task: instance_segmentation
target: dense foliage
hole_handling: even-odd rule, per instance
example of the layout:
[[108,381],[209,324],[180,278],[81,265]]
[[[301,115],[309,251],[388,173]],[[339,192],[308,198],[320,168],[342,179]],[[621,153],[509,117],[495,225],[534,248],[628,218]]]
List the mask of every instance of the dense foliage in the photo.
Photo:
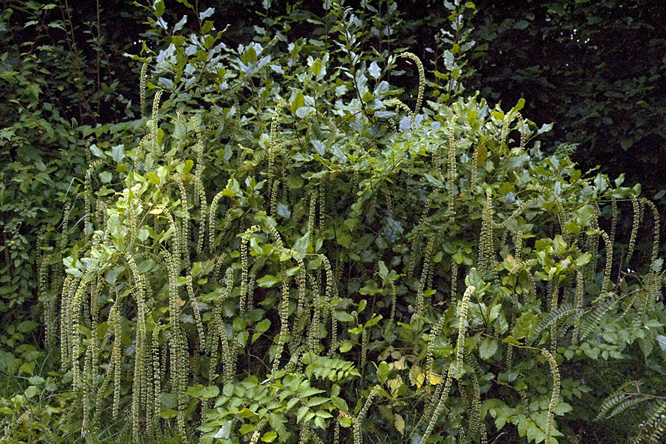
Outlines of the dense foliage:
[[666,9],[660,0],[617,1],[613,0],[529,1],[522,2],[479,2],[473,37],[484,50],[483,56],[475,60],[476,75],[470,83],[487,97],[512,102],[526,96],[529,115],[537,122],[557,122],[549,139],[581,144],[573,158],[589,169],[601,164],[605,172],[615,175],[625,173],[632,183],[641,182],[651,198],[654,194],[663,199],[663,169],[653,167],[666,161],[664,122],[666,111],[664,80],[666,73],[666,30],[662,25],[666,17]]
[[[551,126],[538,126],[523,116],[525,99],[506,109],[465,90],[471,56],[477,53],[467,23],[476,5],[446,2],[432,77],[419,57],[403,48],[390,30],[401,14],[393,0],[352,9],[339,2],[325,2],[314,16],[290,4],[284,10],[264,2],[265,16],[245,41],[231,46],[212,21],[214,9],[178,0],[182,17],[160,0],[144,8],[148,26],[141,51],[130,58],[137,68],[135,105],[115,97],[127,118],[104,124],[101,114],[90,121],[53,120],[51,105],[21,86],[35,81],[56,89],[29,60],[51,60],[39,50],[5,54],[2,65],[12,103],[22,104],[21,120],[3,122],[3,154],[14,160],[4,170],[5,253],[18,252],[4,272],[6,326],[1,357],[3,442],[141,441],[156,442],[403,442],[572,442],[594,436],[607,442],[659,442],[665,431],[663,388],[666,351],[663,260],[659,256],[661,224],[657,206],[640,195],[640,186],[623,187],[623,178],[582,172],[570,158],[573,145],[540,146]],[[94,106],[100,84],[93,81],[65,96],[64,107]],[[43,345],[37,339],[38,323],[13,307],[29,304],[43,323]],[[37,138],[34,125],[54,128],[50,139]],[[40,14],[58,7],[30,3]],[[298,28],[303,22],[313,27],[312,38]],[[39,233],[35,250],[26,241]],[[25,244],[10,248],[11,238]],[[30,192],[30,201],[15,198]]]

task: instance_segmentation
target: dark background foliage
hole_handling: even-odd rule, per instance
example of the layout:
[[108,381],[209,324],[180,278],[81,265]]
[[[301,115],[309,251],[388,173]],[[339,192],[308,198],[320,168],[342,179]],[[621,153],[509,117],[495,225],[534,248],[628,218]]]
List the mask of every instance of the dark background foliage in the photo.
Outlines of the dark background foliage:
[[478,12],[474,20],[474,35],[478,45],[485,47],[485,54],[472,62],[477,71],[470,83],[470,88],[480,90],[486,97],[513,103],[521,96],[527,99],[526,113],[540,123],[557,122],[550,137],[555,140],[581,144],[574,157],[585,170],[600,165],[603,171],[615,176],[625,172],[630,182],[643,184],[650,198],[663,187],[663,167],[666,156],[666,95],[664,77],[666,70],[666,5],[660,1],[528,1],[518,2],[477,2]]

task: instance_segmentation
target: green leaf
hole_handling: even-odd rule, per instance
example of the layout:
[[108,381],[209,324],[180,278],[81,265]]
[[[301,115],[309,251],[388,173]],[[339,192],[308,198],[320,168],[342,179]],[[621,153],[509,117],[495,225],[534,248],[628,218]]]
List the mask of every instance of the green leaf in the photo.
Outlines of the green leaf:
[[290,106],[290,110],[294,113],[301,107],[304,106],[305,102],[305,98],[302,92],[298,91],[293,100]]
[[346,312],[342,311],[334,311],[334,315],[337,320],[341,322],[352,322],[354,321],[354,317],[350,314]]
[[231,420],[227,420],[217,432],[214,436],[214,438],[223,439],[229,439],[231,432],[233,421]]
[[662,351],[666,352],[666,336],[661,335],[657,335],[656,338],[659,345]]
[[374,60],[370,65],[368,69],[368,72],[373,79],[377,79],[379,78],[381,74],[381,70],[378,65]]
[[240,186],[239,182],[234,178],[236,177],[231,177],[228,181],[226,186],[222,193],[223,195],[224,196],[233,197],[237,196],[240,192]]
[[301,421],[306,415],[310,410],[305,406],[301,406],[303,407],[300,407],[297,413],[297,424],[301,422]]
[[479,348],[480,356],[482,359],[487,360],[491,358],[496,352],[498,348],[498,342],[495,338],[484,337]]
[[160,417],[167,419],[173,418],[177,415],[177,411],[173,409],[165,409],[160,412]]
[[320,397],[314,397],[307,400],[306,405],[309,407],[314,407],[329,401],[329,399],[328,398]]
[[254,420],[254,419],[258,418],[258,415],[254,412],[247,408],[242,408],[237,414],[238,417],[242,419],[250,419]]
[[94,144],[92,145],[91,145],[89,149],[92,154],[97,157],[102,158],[106,157],[104,153]]
[[35,396],[39,394],[41,391],[39,388],[33,385],[31,385],[26,389],[24,393],[26,397],[26,398],[30,399]]
[[22,333],[25,333],[33,331],[40,325],[36,322],[32,321],[24,321],[20,323],[19,323],[17,327],[17,330]]
[[321,72],[322,67],[322,63],[320,59],[316,59],[312,64],[311,68],[310,69],[312,73],[316,76]]
[[253,46],[248,46],[243,53],[241,59],[242,62],[247,65],[254,63],[257,59],[257,54]]
[[160,184],[160,180],[158,176],[154,173],[153,172],[149,172],[146,174],[146,178],[152,183],[156,185],[158,185]]
[[100,181],[103,183],[109,183],[111,182],[113,177],[111,172],[100,172],[99,175]]
[[[524,98],[520,98],[517,103],[515,107],[512,109],[515,111],[519,111],[523,109],[525,105],[525,100]],[[525,29],[523,28],[518,28],[521,29]]]
[[523,312],[520,317],[516,321],[515,325],[512,329],[512,336],[518,339],[529,337],[535,330],[539,324],[539,320],[538,316],[531,311]]
[[277,432],[276,432],[272,430],[262,435],[261,440],[261,441],[266,442],[273,442],[278,437]]
[[165,6],[163,1],[161,0],[157,0],[154,5],[156,17],[161,18],[165,10]]
[[294,245],[292,249],[300,254],[302,257],[309,253],[312,249],[310,245],[310,233],[309,231],[297,240]]
[[274,286],[282,282],[282,279],[276,276],[272,275],[266,275],[256,281],[258,286],[264,288],[269,288]]
[[514,24],[513,28],[519,30],[523,30],[529,27],[530,23],[528,21],[524,20],[520,20]]
[[112,152],[112,159],[116,162],[118,163],[122,161],[122,160],[125,156],[124,150],[124,146],[125,145],[121,144],[119,145],[113,146],[111,150]]
[[117,266],[110,268],[104,272],[104,279],[111,285],[115,285],[116,281],[117,280],[119,275],[124,271],[125,271],[125,267]]

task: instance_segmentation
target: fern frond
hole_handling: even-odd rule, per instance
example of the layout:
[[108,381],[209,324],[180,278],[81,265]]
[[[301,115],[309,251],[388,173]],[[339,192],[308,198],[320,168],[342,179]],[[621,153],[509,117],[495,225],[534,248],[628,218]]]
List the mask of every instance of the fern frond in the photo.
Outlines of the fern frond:
[[604,316],[617,302],[617,299],[611,299],[606,301],[591,311],[588,315],[584,317],[581,328],[580,333],[580,340],[583,340],[596,329]]
[[303,355],[302,361],[306,366],[304,373],[308,378],[314,377],[323,380],[327,379],[331,381],[336,382],[351,378],[360,376],[360,374],[352,362],[337,358],[332,358],[324,356],[319,356],[312,353],[307,353]]
[[555,310],[549,313],[540,323],[530,336],[529,342],[534,342],[544,330],[550,326],[556,324],[566,317],[571,315],[576,311],[575,307],[570,303],[563,304]]
[[648,415],[646,420],[640,424],[638,434],[632,444],[640,444],[644,443],[651,444],[657,444],[663,442],[662,439],[666,433],[666,401],[661,400],[655,404]]
[[649,400],[650,398],[646,396],[637,395],[626,395],[624,400],[616,404],[608,414],[606,415],[606,419],[609,419],[619,414],[624,412],[630,408],[636,405]]
[[626,382],[604,400],[600,407],[599,412],[595,420],[597,421],[601,419],[606,417],[606,413],[612,409],[627,396],[626,389],[628,387],[632,387],[638,382],[634,380],[631,380]]

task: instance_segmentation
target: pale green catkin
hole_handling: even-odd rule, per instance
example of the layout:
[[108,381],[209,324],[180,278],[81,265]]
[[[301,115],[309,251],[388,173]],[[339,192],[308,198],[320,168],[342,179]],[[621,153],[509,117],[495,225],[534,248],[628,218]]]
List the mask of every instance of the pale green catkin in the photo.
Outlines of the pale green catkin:
[[367,361],[367,355],[369,339],[369,332],[368,328],[363,327],[361,334],[361,347],[362,345],[361,354],[360,369],[361,373],[365,373],[365,368]]
[[625,260],[625,264],[628,268],[634,251],[640,221],[640,211],[639,202],[637,198],[633,196],[631,198],[633,210],[632,228],[628,248],[627,255]]
[[[91,322],[90,326],[91,332],[91,337],[88,348],[91,354],[91,372],[97,372],[99,357],[99,351],[100,341],[98,328],[99,324],[99,305],[98,301],[101,295],[105,294],[104,289],[106,282],[102,274],[98,274],[95,284],[91,291],[90,300],[90,316]],[[93,378],[91,374],[91,384]]]
[[482,274],[491,269],[493,260],[493,237],[492,218],[493,214],[492,207],[492,191],[490,187],[486,189],[486,199],[484,200],[484,204],[482,216],[482,225],[479,244],[479,251],[478,264],[479,270]]
[[273,363],[271,378],[274,379],[279,367],[280,360],[284,347],[287,342],[289,333],[288,326],[288,316],[289,294],[289,284],[285,279],[282,284],[281,300],[279,308],[280,322],[280,329],[276,346],[276,352]]
[[[512,368],[514,352],[514,345],[512,344],[507,344],[506,359],[505,368],[510,372]],[[513,316],[512,321],[515,321],[515,316]],[[512,324],[510,325],[514,325],[516,324]]]
[[[558,278],[556,275],[552,280],[548,282],[548,296],[550,304],[550,312],[552,313],[556,311],[558,307],[559,297],[559,291]],[[550,327],[551,351],[553,353],[555,353],[557,346],[557,333],[558,327],[557,322],[553,322]]]
[[546,433],[545,444],[552,444],[556,442],[553,438],[554,417],[555,411],[559,401],[560,387],[560,375],[557,363],[552,354],[547,349],[541,349],[541,353],[546,359],[548,361],[553,379],[553,389],[549,406],[546,426],[545,435]]
[[519,117],[520,121],[519,127],[520,135],[520,148],[521,152],[524,152],[525,150],[528,137],[531,133],[528,126],[527,120],[521,116]]
[[340,434],[340,423],[339,421],[335,421],[334,431],[334,435],[333,444],[339,444]]
[[451,285],[450,294],[452,299],[455,299],[457,296],[457,284],[458,279],[459,267],[458,263],[454,260],[452,260],[451,263]]
[[331,338],[329,351],[327,355],[331,356],[335,353],[338,344],[337,319],[335,313],[335,307],[329,304],[329,307],[331,315]]
[[445,321],[446,316],[441,316],[437,323],[433,327],[430,332],[427,347],[426,355],[426,359],[425,374],[428,375],[434,371],[433,367],[434,361],[434,345],[437,337]]
[[354,444],[362,444],[361,424],[371,405],[374,397],[379,393],[380,386],[374,386],[370,392],[367,399],[362,408],[354,419],[353,424],[353,432]]
[[227,335],[227,333],[222,322],[218,322],[218,327],[219,329],[218,334],[220,339],[222,350],[223,374],[223,380],[224,384],[231,384],[233,381],[235,370],[235,357],[233,347]]
[[602,237],[604,241],[606,250],[606,257],[604,275],[602,286],[602,290],[606,291],[610,290],[611,280],[612,255],[613,253],[613,245],[607,233],[603,230],[599,230],[599,233]]
[[424,66],[419,57],[414,54],[410,52],[404,52],[399,56],[413,60],[416,64],[418,69],[419,77],[419,86],[417,100],[415,107],[414,112],[411,117],[413,123],[421,108],[424,93],[425,85],[425,73]]
[[93,195],[92,186],[92,180],[91,176],[93,171],[102,163],[100,159],[90,164],[85,174],[84,187],[84,205],[85,209],[84,220],[84,232],[92,234],[91,216],[93,212],[92,207],[92,199]]
[[660,231],[660,218],[659,213],[657,208],[652,201],[646,198],[642,198],[641,201],[644,205],[649,206],[652,212],[654,222],[653,231],[653,239],[651,259],[650,264],[653,265],[655,264],[658,258],[659,251]]
[[212,252],[214,251],[214,244],[217,233],[216,232],[216,214],[218,207],[220,199],[225,196],[223,191],[216,194],[213,199],[209,208],[208,236],[209,236],[208,244],[209,251]]
[[172,255],[177,264],[179,264],[181,259],[182,252],[184,251],[184,241],[182,237],[181,231],[173,216],[169,210],[159,208],[163,210],[163,213],[167,218],[169,225],[173,232],[171,239]]
[[252,436],[250,442],[250,444],[257,444],[261,435],[261,431],[265,426],[268,421],[268,415],[261,420],[259,421],[255,427],[255,431]]
[[183,260],[189,261],[188,247],[189,245],[189,223],[190,219],[188,199],[186,189],[180,176],[176,175],[172,176],[172,178],[176,183],[178,187],[180,195],[180,202],[183,215],[180,233],[181,248],[182,248],[181,252],[184,256]]
[[[226,340],[226,332],[222,323],[221,313],[222,311],[222,303],[231,296],[234,284],[234,273],[232,267],[228,267],[225,272],[225,287],[221,296],[215,300],[212,312],[210,326],[210,333],[208,342],[210,355],[209,374],[209,380],[211,384],[217,377],[216,371],[218,347],[220,344],[220,340]],[[229,362],[223,358],[223,364],[225,369]],[[228,379],[226,371],[225,372],[225,381]],[[223,332],[224,336],[222,337]]]
[[197,163],[195,171],[195,177],[200,180],[204,169],[205,169],[204,160],[204,152],[205,148],[204,139],[200,128],[201,124],[200,120],[195,116],[190,117],[190,123],[194,126],[196,135],[197,142],[195,148],[197,155]]
[[146,389],[145,385],[146,363],[146,336],[147,338],[145,319],[146,315],[144,282],[143,277],[139,272],[134,257],[128,253],[124,253],[125,260],[131,272],[135,285],[133,293],[135,298],[137,307],[136,336],[136,344],[134,360],[134,370],[132,388],[132,403],[131,410],[133,438],[138,441],[140,432],[139,420],[141,404],[141,397],[142,391]]
[[61,371],[66,373],[69,369],[70,361],[71,344],[70,333],[71,329],[69,324],[72,318],[71,313],[72,309],[71,306],[73,302],[75,293],[78,287],[79,279],[73,276],[68,274],[64,282],[61,297],[61,311],[60,328],[61,336],[60,340],[61,356]]
[[114,420],[118,418],[121,392],[121,378],[122,374],[121,359],[121,340],[122,342],[119,308],[118,309],[119,299],[116,293],[116,300],[110,309],[109,318],[109,326],[113,333],[114,337],[111,353],[111,362],[110,364],[113,369],[113,375],[114,385],[113,392],[112,415]]
[[146,101],[146,88],[147,70],[148,66],[152,59],[150,56],[142,66],[140,76],[140,107],[141,117],[145,117]]
[[271,183],[269,187],[270,193],[269,213],[273,218],[277,218],[277,202],[278,198],[277,196],[279,191],[280,179],[276,177],[275,179],[271,179]]
[[201,181],[197,176],[193,176],[193,180],[195,185],[195,189],[199,196],[200,206],[200,210],[199,231],[197,237],[197,245],[196,247],[197,255],[201,256],[203,250],[204,240],[206,236],[206,226],[207,204],[207,200],[203,183]]
[[597,231],[591,231],[587,233],[586,246],[586,250],[592,255],[592,259],[585,267],[585,277],[584,275],[585,282],[593,282],[595,278],[596,273],[597,261],[597,257],[599,245],[599,241],[598,237],[599,235]]
[[459,116],[454,114],[450,124],[449,137],[448,164],[448,172],[447,177],[448,181],[447,185],[448,205],[449,222],[453,223],[455,219],[455,197],[456,199],[455,190],[455,182],[458,176],[456,165],[456,151],[455,128],[455,124]]
[[433,235],[430,239],[426,247],[424,255],[424,264],[420,281],[417,293],[416,309],[414,313],[413,317],[419,316],[423,313],[425,301],[425,291],[429,275],[432,265],[432,256],[435,244],[435,238]]
[[171,323],[171,330],[169,333],[169,353],[170,371],[172,391],[176,394],[177,400],[177,425],[179,433],[185,439],[184,411],[185,405],[185,394],[187,379],[187,344],[180,323],[180,307],[177,283],[178,271],[176,260],[170,253],[166,252],[164,254],[166,261],[168,273],[169,311]]
[[152,151],[153,155],[157,158],[160,153],[161,155],[161,147],[159,143],[159,124],[158,126],[159,111],[160,99],[164,91],[160,90],[156,92],[153,103],[152,114]]
[[314,232],[316,216],[316,212],[317,194],[319,194],[315,192],[311,192],[309,210],[309,216],[307,230],[311,236],[314,236]]
[[456,367],[456,372],[458,373],[462,372],[463,366],[464,345],[467,326],[467,317],[469,301],[472,294],[475,290],[475,286],[469,286],[464,293],[460,309],[460,317],[458,329],[458,336],[456,346],[456,359],[455,363]]
[[327,202],[326,198],[327,190],[326,182],[322,182],[319,186],[319,221],[318,232],[323,233],[325,226],[325,218],[327,210]]
[[268,171],[269,175],[273,175],[275,148],[276,142],[277,128],[285,103],[282,99],[279,99],[276,104],[275,110],[272,117],[271,121],[270,132],[269,153],[268,164]]
[[256,225],[247,229],[241,238],[241,278],[240,301],[240,306],[244,311],[245,304],[248,297],[249,287],[248,249],[249,240],[251,235],[261,230],[260,227]]
[[610,236],[611,244],[613,244],[614,246],[615,240],[616,232],[618,217],[618,212],[617,201],[613,196],[611,203],[611,231]]
[[[415,115],[407,105],[398,99],[394,98],[387,100],[384,102],[387,107],[395,106],[397,112],[397,110],[401,110],[408,113],[410,116],[410,118],[414,119]],[[395,123],[391,120],[388,122],[392,122],[394,127]],[[397,132],[397,129],[393,132]]]
[[284,250],[289,253],[294,260],[298,263],[299,268],[298,273],[296,278],[298,289],[298,299],[296,313],[296,318],[299,319],[304,314],[306,299],[306,292],[307,288],[306,283],[306,269],[305,264],[301,256],[297,251],[289,249]]
[[480,156],[479,150],[482,146],[486,150],[485,143],[480,144],[475,146],[472,159],[470,181],[470,192],[474,194],[476,187],[478,175],[479,154]]
[[67,320],[65,332],[69,337],[70,349],[69,353],[70,359],[70,367],[72,374],[72,384],[76,392],[81,393],[82,389],[81,368],[80,370],[79,358],[82,353],[81,334],[79,330],[81,315],[81,309],[84,295],[86,294],[91,278],[91,272],[87,268],[69,304],[69,309],[66,314]]
[[46,261],[45,255],[43,254],[44,232],[42,231],[39,236],[37,242],[38,264],[38,285],[37,289],[39,298],[43,305],[43,320],[45,327],[45,343],[47,350],[55,346],[57,342],[57,331],[56,318],[57,300],[48,295],[48,275],[49,267]]
[[584,276],[581,270],[577,270],[576,279],[576,289],[575,302],[574,302],[577,315],[574,321],[573,327],[572,340],[572,344],[576,345],[578,342],[578,335],[581,322],[582,310],[584,291]]
[[481,436],[483,431],[481,419],[481,397],[479,380],[474,370],[471,375],[472,377],[472,383],[473,393],[472,402],[470,408],[470,417],[469,421],[470,435],[472,437]]
[[329,313],[331,300],[335,297],[337,297],[337,287],[335,283],[334,273],[329,260],[325,255],[319,255],[325,270],[325,289],[323,305],[324,315],[325,316]]
[[420,444],[425,444],[432,432],[446,404],[451,386],[453,377],[452,375],[455,371],[456,363],[451,363],[446,375],[445,382],[438,401],[433,413],[429,420],[428,425],[420,441]]
[[394,325],[397,307],[397,290],[395,285],[394,282],[390,281],[389,284],[390,288],[391,304],[391,309],[389,321],[388,326],[389,324],[389,328]]
[[[441,383],[437,384],[435,389],[428,397],[428,401],[423,410],[416,424],[415,429],[419,429],[422,422],[427,418],[431,418],[431,415],[434,410],[434,408],[438,405],[441,395],[443,389],[445,384],[440,382]],[[444,372],[445,374],[448,368],[444,368]]]
[[186,276],[186,288],[188,293],[189,301],[193,311],[196,326],[199,338],[199,343],[200,349],[204,354],[206,351],[206,337],[204,333],[203,324],[200,311],[199,304],[196,298],[193,286],[193,280],[191,275]]
[[153,409],[152,420],[150,423],[152,431],[159,429],[159,425],[161,409],[161,398],[162,394],[161,383],[162,375],[160,361],[160,343],[159,339],[161,330],[159,323],[154,328],[152,335],[151,352],[152,350],[153,378]]
[[308,351],[312,353],[316,353],[318,345],[318,339],[321,301],[320,290],[319,284],[315,278],[308,274],[307,277],[310,281],[310,288],[313,295],[312,299],[313,301],[313,312],[308,331],[307,339]]

